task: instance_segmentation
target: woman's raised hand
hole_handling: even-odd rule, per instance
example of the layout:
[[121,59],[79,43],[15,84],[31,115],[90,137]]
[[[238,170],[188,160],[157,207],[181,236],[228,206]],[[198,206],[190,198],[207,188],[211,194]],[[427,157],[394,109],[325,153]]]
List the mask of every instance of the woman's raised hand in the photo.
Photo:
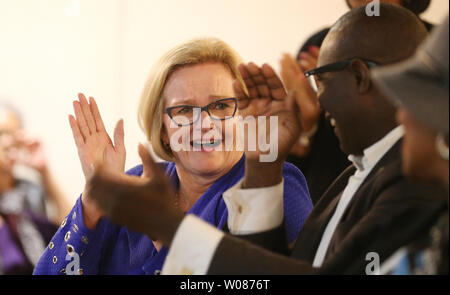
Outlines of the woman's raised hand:
[[[124,128],[122,119],[117,122],[114,132],[114,143],[107,133],[97,105],[94,99],[90,96],[89,103],[83,93],[78,94],[79,100],[73,102],[75,117],[70,114],[69,120],[82,168],[84,174],[87,182],[93,174],[97,165],[107,166],[112,171],[123,173],[125,168],[126,151],[124,144]],[[98,221],[104,214],[98,210],[87,195],[83,193],[82,199],[86,226],[89,228],[95,227]]]

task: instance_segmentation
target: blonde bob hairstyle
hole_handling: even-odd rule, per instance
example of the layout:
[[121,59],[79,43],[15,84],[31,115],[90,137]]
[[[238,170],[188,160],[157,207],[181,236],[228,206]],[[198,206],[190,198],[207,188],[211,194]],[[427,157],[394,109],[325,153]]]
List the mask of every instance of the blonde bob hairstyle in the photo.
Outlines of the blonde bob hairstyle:
[[224,64],[231,72],[233,76],[241,82],[246,92],[245,85],[238,69],[238,65],[243,61],[234,49],[224,42],[215,38],[202,38],[192,40],[184,43],[173,48],[163,55],[160,59],[154,66],[147,80],[141,96],[138,112],[138,121],[141,128],[144,132],[154,151],[157,156],[166,161],[173,161],[173,155],[168,145],[163,142],[162,138],[164,107],[164,99],[163,94],[166,83],[173,72],[184,66],[199,64],[207,62],[219,62]]

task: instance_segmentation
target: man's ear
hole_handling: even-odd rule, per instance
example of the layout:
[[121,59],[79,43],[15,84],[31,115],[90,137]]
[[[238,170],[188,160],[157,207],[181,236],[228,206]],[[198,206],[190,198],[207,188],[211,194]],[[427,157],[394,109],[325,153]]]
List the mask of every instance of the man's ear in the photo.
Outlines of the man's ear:
[[358,59],[354,59],[356,60],[353,60],[350,66],[350,70],[351,70],[355,78],[356,79],[358,92],[361,94],[363,94],[369,91],[371,87],[372,82],[371,81],[370,70],[368,66],[362,61]]

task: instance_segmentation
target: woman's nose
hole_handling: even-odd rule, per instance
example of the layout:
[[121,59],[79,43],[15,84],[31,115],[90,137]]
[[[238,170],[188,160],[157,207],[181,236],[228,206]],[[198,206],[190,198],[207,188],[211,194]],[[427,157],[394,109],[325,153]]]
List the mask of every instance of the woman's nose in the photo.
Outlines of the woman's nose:
[[200,120],[198,120],[194,126],[196,129],[205,130],[212,130],[210,129],[214,128],[214,123],[207,111],[202,111],[200,115]]

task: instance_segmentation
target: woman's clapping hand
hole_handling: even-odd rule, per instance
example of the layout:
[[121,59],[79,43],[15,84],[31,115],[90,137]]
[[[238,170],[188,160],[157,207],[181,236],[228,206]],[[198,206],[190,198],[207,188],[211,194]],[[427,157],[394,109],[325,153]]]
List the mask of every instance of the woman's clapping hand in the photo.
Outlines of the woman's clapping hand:
[[[123,173],[125,168],[126,151],[124,144],[124,131],[123,120],[119,120],[114,131],[114,143],[111,139],[106,130],[97,105],[94,98],[90,97],[89,102],[81,92],[78,96],[79,100],[73,102],[75,117],[70,114],[69,120],[84,175],[87,182],[92,176],[97,165],[107,166],[112,171]],[[95,227],[98,221],[104,214],[90,201],[90,197],[84,192],[82,198],[85,224],[89,228]]]

